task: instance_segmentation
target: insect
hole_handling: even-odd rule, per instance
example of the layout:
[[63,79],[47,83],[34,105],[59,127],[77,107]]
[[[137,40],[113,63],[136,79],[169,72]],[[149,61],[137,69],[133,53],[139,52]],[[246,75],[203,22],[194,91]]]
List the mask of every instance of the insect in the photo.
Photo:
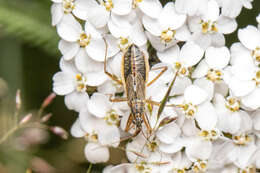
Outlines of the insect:
[[133,44],[128,47],[124,53],[122,57],[121,66],[121,80],[118,79],[118,77],[108,72],[106,68],[107,60],[106,61],[107,54],[107,50],[108,46],[106,40],[104,39],[106,46],[106,53],[104,63],[104,72],[113,80],[118,84],[123,85],[126,96],[125,98],[112,98],[112,94],[110,97],[110,102],[122,102],[126,101],[130,108],[130,114],[126,124],[125,131],[127,132],[134,127],[136,129],[133,135],[133,137],[138,135],[142,129],[143,122],[144,123],[149,133],[151,133],[152,129],[145,111],[145,107],[146,103],[159,106],[161,105],[160,102],[153,101],[149,99],[146,99],[146,87],[148,87],[154,83],[167,69],[167,66],[164,66],[151,69],[152,70],[161,70],[157,76],[152,80],[148,83],[148,74],[150,70],[148,59],[143,51],[137,46]]

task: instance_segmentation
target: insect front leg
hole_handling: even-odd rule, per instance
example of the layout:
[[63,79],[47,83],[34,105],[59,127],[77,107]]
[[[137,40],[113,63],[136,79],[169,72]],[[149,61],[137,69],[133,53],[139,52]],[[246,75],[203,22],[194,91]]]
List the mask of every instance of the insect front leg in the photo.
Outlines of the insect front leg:
[[118,78],[117,76],[108,72],[106,67],[107,65],[107,56],[108,46],[107,42],[105,38],[103,38],[103,39],[105,43],[106,48],[105,52],[104,67],[104,73],[106,74],[113,80],[117,83],[121,85],[123,84]]
[[153,84],[156,80],[160,78],[160,76],[169,68],[166,66],[161,66],[163,67],[158,67],[151,69],[151,71],[158,70],[162,69],[158,75],[152,80],[147,84],[147,87]]

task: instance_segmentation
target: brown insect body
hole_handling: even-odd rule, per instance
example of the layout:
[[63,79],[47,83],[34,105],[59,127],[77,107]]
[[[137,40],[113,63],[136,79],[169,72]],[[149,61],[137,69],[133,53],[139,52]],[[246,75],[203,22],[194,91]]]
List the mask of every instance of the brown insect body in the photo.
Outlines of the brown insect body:
[[131,109],[131,113],[127,124],[127,128],[126,131],[128,131],[132,122],[134,125],[135,123],[137,130],[141,131],[143,121],[144,121],[146,126],[149,126],[149,127],[146,128],[150,128],[149,124],[145,114],[146,84],[148,77],[149,67],[148,60],[145,56],[145,55],[140,49],[140,48],[133,44],[129,46],[125,53],[123,58],[122,59],[121,69],[122,80],[126,94],[128,101],[127,99],[128,104]]

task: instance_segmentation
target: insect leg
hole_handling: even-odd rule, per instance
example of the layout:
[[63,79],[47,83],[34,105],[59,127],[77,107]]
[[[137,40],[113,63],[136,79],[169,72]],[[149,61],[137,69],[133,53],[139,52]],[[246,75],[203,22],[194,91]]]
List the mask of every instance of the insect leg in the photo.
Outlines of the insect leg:
[[150,135],[152,131],[152,129],[150,125],[149,121],[146,114],[142,114],[142,118],[149,133]]
[[147,87],[154,83],[158,78],[159,80],[159,77],[169,68],[166,66],[161,66],[163,67],[159,67],[151,69],[152,70],[157,70],[162,69],[158,75],[152,80],[147,84]]
[[[161,103],[159,102],[148,99],[145,100],[146,103],[158,106],[160,106]],[[177,107],[180,105],[170,104],[168,104],[164,106],[168,107]]]
[[108,72],[106,68],[107,64],[107,57],[108,45],[106,40],[105,39],[104,37],[103,39],[105,43],[106,48],[105,53],[104,66],[104,70],[105,74],[106,74],[113,80],[117,83],[121,85],[122,85],[122,83],[118,78],[117,76]]
[[125,130],[125,132],[128,132],[131,128],[131,124],[132,126],[134,116],[131,114],[130,114],[128,118]]
[[126,97],[122,98],[112,98],[113,96],[111,93],[109,96],[109,101],[114,102],[123,102],[128,101]]

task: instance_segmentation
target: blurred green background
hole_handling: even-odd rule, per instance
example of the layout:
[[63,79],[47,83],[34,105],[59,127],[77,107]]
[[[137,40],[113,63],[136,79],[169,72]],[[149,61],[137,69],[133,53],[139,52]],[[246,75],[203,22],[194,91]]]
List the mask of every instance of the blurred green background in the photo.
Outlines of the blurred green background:
[[[59,40],[55,28],[51,26],[50,6],[53,3],[49,0],[0,0],[0,135],[3,135],[8,129],[12,127],[12,122],[15,106],[15,94],[17,89],[21,89],[22,102],[23,102],[21,114],[23,115],[29,112],[33,112],[39,108],[44,98],[52,92],[52,78],[53,74],[59,71],[59,60],[61,56],[57,48],[57,45]],[[75,139],[70,136],[68,140],[65,141],[53,134],[49,134],[47,143],[27,149],[20,149],[15,145],[16,139],[12,138],[0,146],[0,173],[26,172],[26,169],[36,164],[41,165],[47,164],[51,171],[64,173],[75,172],[79,173],[87,171],[89,165],[85,160],[83,152],[85,142],[81,139]],[[58,96],[45,112],[52,112],[53,116],[48,124],[60,126],[69,131],[72,124],[75,120],[77,116],[75,112],[67,110],[64,104],[64,97]],[[255,17],[260,13],[260,0],[255,0],[253,4],[253,10],[243,9],[241,15],[237,18],[239,27],[244,27],[249,24],[256,25]],[[237,41],[237,32],[227,36],[227,45],[230,46],[232,42]],[[101,172],[102,165],[95,165],[92,172]],[[19,131],[14,135],[19,136]]]

